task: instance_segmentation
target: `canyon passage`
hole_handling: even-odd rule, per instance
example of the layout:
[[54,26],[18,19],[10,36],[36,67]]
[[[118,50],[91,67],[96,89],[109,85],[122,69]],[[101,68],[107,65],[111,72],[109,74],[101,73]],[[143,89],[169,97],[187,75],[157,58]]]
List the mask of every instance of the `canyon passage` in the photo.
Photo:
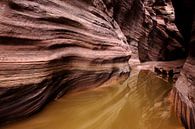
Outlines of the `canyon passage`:
[[21,129],[25,128],[36,129],[146,129],[195,129],[195,7],[195,1],[191,0],[79,0],[0,0],[0,128],[5,129]]

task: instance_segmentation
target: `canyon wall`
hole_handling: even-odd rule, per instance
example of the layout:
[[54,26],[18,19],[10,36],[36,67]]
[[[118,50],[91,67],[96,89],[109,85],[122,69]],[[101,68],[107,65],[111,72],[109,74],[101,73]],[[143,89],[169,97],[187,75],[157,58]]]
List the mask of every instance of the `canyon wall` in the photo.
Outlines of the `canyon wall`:
[[179,118],[180,118],[186,129],[195,129],[195,7],[195,2],[192,0],[182,0],[180,1],[172,0],[175,9],[176,15],[176,24],[178,27],[184,38],[185,42],[185,47],[188,52],[188,56],[178,79],[175,85],[175,87],[173,91],[174,99],[175,110]]
[[114,18],[119,25],[122,31],[126,37],[132,51],[132,58],[136,59],[140,59],[141,62],[152,61],[165,61],[179,59],[186,57],[184,46],[184,42],[182,36],[176,26],[174,22],[175,16],[174,10],[171,1],[155,0],[104,0],[107,7],[110,15]]
[[187,58],[180,76],[173,90],[173,100],[176,112],[186,128],[194,129],[194,121],[195,111],[194,107],[195,97],[195,66],[195,45],[195,31],[194,4],[192,0],[183,1],[169,0],[73,0],[1,0],[0,3],[0,124],[9,121],[28,116],[40,110],[50,101],[63,95],[68,91],[75,89],[79,89],[98,86],[114,78],[116,79],[126,77],[130,74],[130,66],[128,62],[131,56],[134,59],[138,59],[142,62],[151,61],[167,61]]
[[91,87],[98,86],[114,77],[117,79],[117,77],[127,77],[130,72],[130,68],[128,61],[131,55],[131,51],[126,39],[117,23],[108,15],[106,9],[101,1],[71,0],[62,1],[58,0],[1,0],[0,3],[0,83],[0,122],[1,124],[7,121],[28,116],[38,111],[51,100],[59,97],[71,89]]
[[195,8],[194,10],[195,5],[193,0],[183,0],[179,1],[175,0],[145,0],[141,1],[134,0],[130,1],[124,0],[120,1],[114,0],[111,3],[107,2],[107,6],[110,8],[113,6],[111,10],[113,17],[117,22],[126,37],[132,51],[132,58],[138,59],[139,58],[141,62],[152,61],[168,61],[180,59],[186,59],[186,60],[181,71],[180,76],[175,85],[173,91],[173,101],[176,112],[179,118],[186,128],[193,129],[195,128],[195,70],[195,51],[195,40],[194,36],[195,32]]

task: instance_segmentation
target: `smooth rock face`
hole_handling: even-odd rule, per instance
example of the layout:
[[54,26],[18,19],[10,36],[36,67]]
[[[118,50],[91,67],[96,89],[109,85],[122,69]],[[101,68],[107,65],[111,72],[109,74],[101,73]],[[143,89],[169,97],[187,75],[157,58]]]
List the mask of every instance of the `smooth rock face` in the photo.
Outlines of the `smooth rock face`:
[[72,0],[40,0],[1,0],[0,5],[0,83],[0,124],[6,121],[13,120],[29,115],[38,111],[47,103],[51,100],[62,95],[69,90],[79,87],[79,88],[97,86],[107,81],[113,77],[118,77],[124,75],[128,75],[130,71],[128,62],[131,53],[125,37],[124,36],[116,22],[108,15],[104,4],[100,1]]
[[126,37],[132,51],[132,57],[130,58],[138,59],[138,43],[140,39],[144,34],[145,33],[145,29],[143,28],[144,16],[144,9],[143,2],[140,0],[104,0],[105,4],[106,4],[110,14],[119,25],[122,31]]

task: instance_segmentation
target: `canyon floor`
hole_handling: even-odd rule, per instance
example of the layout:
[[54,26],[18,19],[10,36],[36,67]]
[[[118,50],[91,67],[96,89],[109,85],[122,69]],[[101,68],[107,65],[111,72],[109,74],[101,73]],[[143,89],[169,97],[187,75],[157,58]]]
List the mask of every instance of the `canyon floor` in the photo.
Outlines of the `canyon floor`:
[[[99,87],[75,92],[74,91],[65,95],[61,98],[52,102],[41,112],[31,117],[9,125],[2,128],[3,129],[22,129],[26,128],[31,129],[63,129],[66,127],[69,129],[184,129],[181,124],[176,117],[172,109],[171,98],[170,92],[172,88],[172,84],[167,81],[167,80],[157,76],[152,72],[148,69],[152,70],[154,66],[161,65],[162,63],[153,62],[142,64],[136,63],[138,62],[134,60],[130,77],[126,81],[122,82],[115,82],[117,81],[110,82]],[[168,62],[164,64],[164,61],[162,65],[174,64],[173,62]],[[176,61],[176,64],[182,61]]]

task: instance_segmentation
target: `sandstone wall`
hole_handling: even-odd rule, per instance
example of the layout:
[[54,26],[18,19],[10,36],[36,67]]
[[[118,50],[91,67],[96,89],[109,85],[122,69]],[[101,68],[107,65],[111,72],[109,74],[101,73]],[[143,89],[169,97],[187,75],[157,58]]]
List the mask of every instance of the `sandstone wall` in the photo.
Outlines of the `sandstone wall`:
[[109,80],[113,77],[115,78],[129,75],[130,71],[128,61],[130,57],[131,51],[125,37],[121,31],[118,25],[107,13],[105,6],[101,1],[71,0],[62,1],[58,0],[1,0],[0,3],[0,83],[0,123],[29,115],[40,110],[44,105],[54,98],[62,96],[64,93],[72,89],[79,88],[84,88],[98,86]]

